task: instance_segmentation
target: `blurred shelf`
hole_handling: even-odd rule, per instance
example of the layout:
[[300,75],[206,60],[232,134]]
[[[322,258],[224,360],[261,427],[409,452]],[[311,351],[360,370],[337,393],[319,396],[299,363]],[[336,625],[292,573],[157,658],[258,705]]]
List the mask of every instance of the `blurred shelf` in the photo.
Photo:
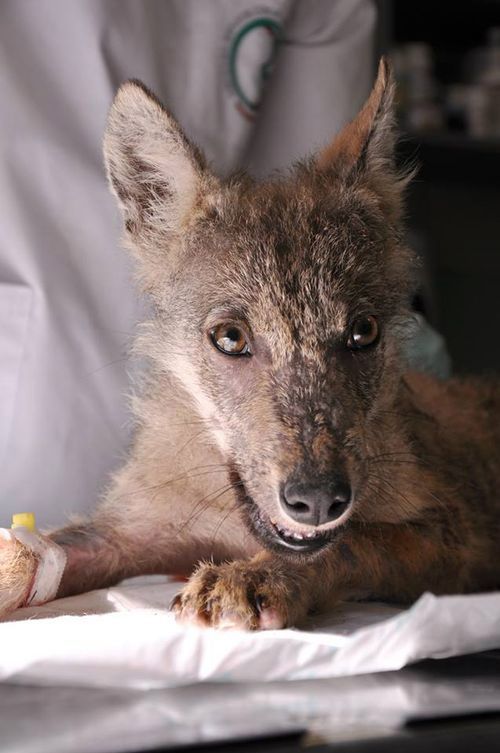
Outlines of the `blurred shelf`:
[[500,189],[500,140],[492,140],[474,139],[462,134],[444,133],[428,135],[404,134],[398,146],[398,158],[401,163],[416,161],[419,166],[417,180],[445,183],[472,183],[482,185],[493,185]]

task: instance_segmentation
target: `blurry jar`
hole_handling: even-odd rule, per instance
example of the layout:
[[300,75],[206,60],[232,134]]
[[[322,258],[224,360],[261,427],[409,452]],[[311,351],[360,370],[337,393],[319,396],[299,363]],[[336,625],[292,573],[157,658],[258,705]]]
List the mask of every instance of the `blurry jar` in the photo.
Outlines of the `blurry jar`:
[[446,95],[445,105],[447,117],[447,123],[450,130],[455,131],[464,131],[476,138],[487,138],[491,136],[490,93],[487,87],[479,84],[453,84],[448,87]]
[[433,74],[434,63],[432,50],[430,46],[423,42],[416,42],[403,45],[397,48],[392,55],[393,64],[398,85],[398,106],[399,116],[403,127],[411,131],[426,132],[438,130],[443,127],[443,114],[439,102],[439,89]]
[[500,27],[494,27],[488,30],[486,46],[472,51],[466,58],[467,73],[470,84],[467,88],[466,105],[466,115],[468,130],[471,135],[480,138],[500,138]]

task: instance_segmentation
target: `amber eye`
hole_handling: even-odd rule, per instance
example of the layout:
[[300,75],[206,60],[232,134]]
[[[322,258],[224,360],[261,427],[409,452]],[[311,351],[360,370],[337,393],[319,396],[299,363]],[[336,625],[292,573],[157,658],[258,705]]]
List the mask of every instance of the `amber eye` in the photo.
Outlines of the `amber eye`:
[[351,328],[347,344],[350,349],[361,349],[373,345],[377,342],[379,335],[379,326],[376,318],[370,314],[359,318],[355,320]]
[[212,342],[217,349],[228,355],[251,355],[246,337],[240,328],[232,324],[220,324],[211,330],[210,335]]

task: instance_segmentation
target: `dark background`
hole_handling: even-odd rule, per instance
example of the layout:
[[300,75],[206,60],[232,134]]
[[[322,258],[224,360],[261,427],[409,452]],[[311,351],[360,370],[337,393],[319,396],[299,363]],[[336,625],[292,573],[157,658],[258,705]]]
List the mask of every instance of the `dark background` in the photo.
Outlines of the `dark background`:
[[[417,160],[420,170],[409,191],[408,204],[409,240],[424,259],[422,295],[418,303],[431,321],[445,335],[455,373],[486,373],[500,371],[500,136],[478,137],[469,133],[463,123],[445,114],[442,127],[416,133],[403,125],[403,137],[400,147],[400,161]],[[434,73],[437,85],[436,105],[445,111],[447,87],[456,82],[467,82],[470,51],[487,43],[488,29],[500,26],[500,2],[491,0],[472,0],[455,2],[379,0],[377,4],[379,15],[377,53],[389,53],[406,42],[425,41],[430,45],[434,59]]]

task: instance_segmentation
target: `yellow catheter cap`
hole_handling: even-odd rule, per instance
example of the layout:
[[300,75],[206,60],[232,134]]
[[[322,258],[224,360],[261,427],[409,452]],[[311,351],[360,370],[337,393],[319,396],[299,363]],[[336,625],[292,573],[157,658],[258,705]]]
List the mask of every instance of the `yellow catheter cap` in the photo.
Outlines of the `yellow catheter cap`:
[[34,531],[36,527],[35,521],[35,517],[34,513],[28,512],[23,513],[19,513],[12,516],[12,528],[24,527],[31,531]]

